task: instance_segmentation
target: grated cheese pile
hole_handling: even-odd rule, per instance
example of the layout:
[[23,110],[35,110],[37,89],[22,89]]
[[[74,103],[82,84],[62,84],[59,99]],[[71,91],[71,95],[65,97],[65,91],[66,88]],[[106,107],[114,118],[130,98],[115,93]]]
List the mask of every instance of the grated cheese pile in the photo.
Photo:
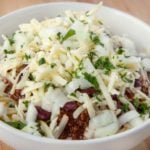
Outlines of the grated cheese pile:
[[139,57],[134,44],[131,40],[126,37],[111,34],[95,14],[97,10],[94,9],[86,12],[74,12],[69,10],[65,12],[65,15],[54,18],[47,19],[40,22],[34,19],[29,23],[19,25],[19,29],[11,36],[1,35],[4,41],[0,48],[0,119],[10,125],[18,129],[31,134],[39,136],[45,136],[51,138],[59,138],[66,129],[71,117],[67,114],[63,114],[60,120],[61,109],[68,103],[75,102],[81,105],[73,112],[72,116],[77,123],[79,116],[86,111],[89,117],[87,125],[84,132],[83,139],[89,139],[103,137],[121,132],[137,126],[150,118],[150,94],[149,90],[150,80],[150,59]]

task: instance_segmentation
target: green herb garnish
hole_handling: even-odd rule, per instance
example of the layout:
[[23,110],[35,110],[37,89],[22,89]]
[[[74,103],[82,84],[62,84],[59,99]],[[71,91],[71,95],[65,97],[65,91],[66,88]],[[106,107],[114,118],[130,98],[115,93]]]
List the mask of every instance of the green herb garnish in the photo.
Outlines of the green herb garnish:
[[118,50],[117,48],[117,53],[118,55],[122,55],[124,52],[123,48],[119,48]]
[[71,18],[69,18],[72,23],[74,23],[74,19],[70,17]]
[[31,72],[28,77],[29,80],[34,81],[35,79],[35,78]]
[[95,88],[95,89],[99,89],[99,85],[96,77],[86,72],[84,74],[84,78],[92,84]]
[[129,111],[129,105],[130,104],[126,103],[122,105],[121,109],[123,113],[125,113]]
[[15,39],[14,41],[13,37],[9,37],[8,40],[11,46],[12,45],[15,43]]
[[4,53],[7,54],[14,54],[15,52],[15,50],[10,50],[4,49]]
[[148,114],[149,113],[150,115],[150,106],[148,106],[148,104],[143,102],[139,102],[141,101],[137,98],[136,97],[133,101],[133,104],[138,112],[142,115]]
[[150,106],[147,106],[149,105],[145,103],[141,103],[138,108],[139,109],[137,109],[140,114],[144,115],[149,113],[150,115]]
[[29,101],[23,101],[23,103],[25,106],[27,108],[29,104]]
[[96,56],[95,52],[90,52],[88,55],[88,56],[91,61],[92,63],[95,55]]
[[69,95],[75,97],[76,97],[76,93],[74,92]]
[[90,39],[94,44],[103,46],[104,48],[104,45],[100,40],[98,36],[99,35],[95,35],[97,34],[93,32],[90,32]]
[[106,74],[110,74],[111,70],[116,68],[114,67],[115,66],[111,63],[108,57],[103,56],[101,57],[96,61],[94,66],[95,66],[96,69],[103,69],[105,73]]
[[62,39],[61,42],[62,43],[69,38],[76,34],[75,30],[73,29],[72,29],[68,30],[68,31]]
[[25,56],[24,56],[26,60],[28,60],[32,57],[29,55],[25,54]]
[[57,35],[57,40],[61,41],[63,37],[62,33],[60,32],[58,32]]
[[46,92],[50,86],[52,84],[48,83],[44,83],[44,91]]
[[123,73],[124,72],[120,72],[119,74],[122,80],[123,81],[128,83],[132,83],[134,81],[132,80],[127,77],[127,72]]
[[51,68],[55,68],[53,67],[57,66],[56,63],[52,63],[50,64]]
[[15,128],[20,130],[24,128],[26,125],[26,124],[20,121],[14,121],[12,122],[6,122],[7,124]]
[[41,58],[38,63],[40,65],[47,63],[46,62],[45,58]]

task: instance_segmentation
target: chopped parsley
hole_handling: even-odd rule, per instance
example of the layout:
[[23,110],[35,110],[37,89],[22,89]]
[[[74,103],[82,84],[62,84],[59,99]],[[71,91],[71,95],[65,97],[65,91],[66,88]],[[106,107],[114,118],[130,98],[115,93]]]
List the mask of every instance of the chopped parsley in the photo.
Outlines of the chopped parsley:
[[61,42],[62,43],[69,38],[76,34],[75,30],[73,29],[72,29],[68,30],[68,31],[62,39]]
[[29,104],[29,101],[23,101],[23,103],[25,106],[27,108]]
[[134,81],[132,80],[127,77],[127,72],[120,72],[119,74],[122,80],[123,81],[128,83],[132,83]]
[[139,102],[141,101],[137,98],[133,100],[133,104],[137,111],[142,115],[149,114],[150,116],[150,106],[148,106],[148,104],[144,102]]
[[143,102],[139,102],[141,101],[137,98],[135,100],[134,98],[133,104],[137,110],[141,115],[150,114],[150,106],[148,106],[148,104]]
[[76,93],[74,92],[70,94],[70,96],[75,97],[76,97]]
[[117,53],[118,55],[122,55],[124,52],[123,48],[119,47],[121,48],[117,49]]
[[95,52],[90,52],[88,55],[88,56],[91,61],[92,63],[95,55],[96,56]]
[[122,105],[121,110],[124,114],[125,113],[129,111],[129,105],[130,104],[126,103]]
[[133,105],[136,107],[134,108],[138,108],[140,104],[140,102],[138,98],[135,98],[133,102]]
[[137,109],[139,113],[143,115],[148,114],[150,114],[150,106],[147,106],[149,105],[145,103],[141,103],[138,108],[139,109]]
[[14,37],[9,37],[8,40],[10,45],[13,45],[15,42],[16,41],[12,38]]
[[28,60],[32,57],[29,55],[25,54],[25,56],[24,56],[26,60]]
[[90,32],[90,40],[96,45],[100,45],[104,47],[104,45],[100,40],[98,36],[99,35],[95,35],[97,34],[93,32]]
[[20,121],[14,121],[12,122],[6,122],[7,124],[15,128],[20,130],[24,128],[26,125],[26,124]]
[[28,77],[29,80],[34,81],[35,79],[35,78],[31,72]]
[[57,40],[61,41],[63,37],[62,33],[60,32],[58,32],[57,35]]
[[99,89],[99,85],[96,77],[86,72],[84,74],[84,78],[92,84],[95,88],[95,89]]
[[44,83],[44,91],[46,92],[50,86],[52,84],[48,83]]
[[69,18],[72,23],[74,23],[74,19],[70,17],[71,18]]
[[58,65],[56,63],[52,63],[50,64],[51,68],[53,68]]
[[15,50],[10,50],[4,49],[4,53],[7,54],[14,54],[15,52]]
[[96,69],[103,69],[105,73],[106,74],[110,74],[110,73],[112,69],[115,69],[114,65],[111,63],[108,57],[103,56],[101,57],[96,61],[94,65]]
[[40,65],[47,63],[46,62],[45,58],[41,58],[38,63]]

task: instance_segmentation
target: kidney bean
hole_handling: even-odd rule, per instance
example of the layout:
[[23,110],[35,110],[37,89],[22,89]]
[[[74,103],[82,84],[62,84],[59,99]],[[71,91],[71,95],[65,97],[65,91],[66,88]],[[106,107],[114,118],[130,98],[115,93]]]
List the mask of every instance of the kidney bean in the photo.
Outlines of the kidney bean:
[[36,109],[38,113],[37,118],[37,120],[41,120],[46,121],[50,120],[51,112],[49,112],[45,110],[39,106],[36,106]]
[[90,88],[83,89],[79,89],[79,90],[81,93],[85,93],[89,95],[90,96],[94,96],[92,95],[96,93],[96,89],[92,87],[88,87]]

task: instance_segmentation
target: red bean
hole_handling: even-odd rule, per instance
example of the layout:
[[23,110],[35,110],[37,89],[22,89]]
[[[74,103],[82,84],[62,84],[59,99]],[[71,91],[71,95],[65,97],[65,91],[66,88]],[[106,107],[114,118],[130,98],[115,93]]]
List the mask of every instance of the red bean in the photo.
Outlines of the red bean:
[[126,88],[125,92],[125,96],[126,95],[128,99],[133,100],[134,96],[134,94],[131,90],[130,88]]
[[8,94],[10,91],[13,85],[12,84],[7,78],[3,78],[2,80],[4,83],[5,85],[6,83],[6,89],[5,87],[4,93]]
[[90,88],[82,89],[78,90],[82,93],[85,93],[89,95],[89,96],[93,96],[94,93],[96,93],[96,89],[92,87],[88,87]]
[[63,108],[60,109],[60,113],[58,117],[57,124],[58,126],[64,114],[68,116],[69,120],[64,130],[61,134],[59,138],[60,139],[65,139],[70,138],[74,140],[79,140],[84,139],[84,134],[85,130],[89,123],[89,116],[87,110],[85,110],[78,116],[79,117],[75,119],[73,116],[73,112],[81,105],[81,103],[74,101],[73,102],[69,102],[65,104]]
[[120,101],[118,97],[118,95],[114,94],[115,95],[111,95],[112,98],[115,102],[116,100],[117,106],[118,107],[116,108],[121,109],[123,105]]
[[50,120],[51,112],[49,112],[45,110],[39,106],[36,106],[36,109],[38,113],[37,118],[37,120],[41,120],[46,121]]
[[78,102],[72,101],[71,102],[67,102],[64,106],[63,109],[68,112],[71,111],[72,111],[76,110],[78,106],[77,103]]
[[141,87],[143,83],[143,79],[141,78],[137,79],[135,79],[134,86],[136,88]]

